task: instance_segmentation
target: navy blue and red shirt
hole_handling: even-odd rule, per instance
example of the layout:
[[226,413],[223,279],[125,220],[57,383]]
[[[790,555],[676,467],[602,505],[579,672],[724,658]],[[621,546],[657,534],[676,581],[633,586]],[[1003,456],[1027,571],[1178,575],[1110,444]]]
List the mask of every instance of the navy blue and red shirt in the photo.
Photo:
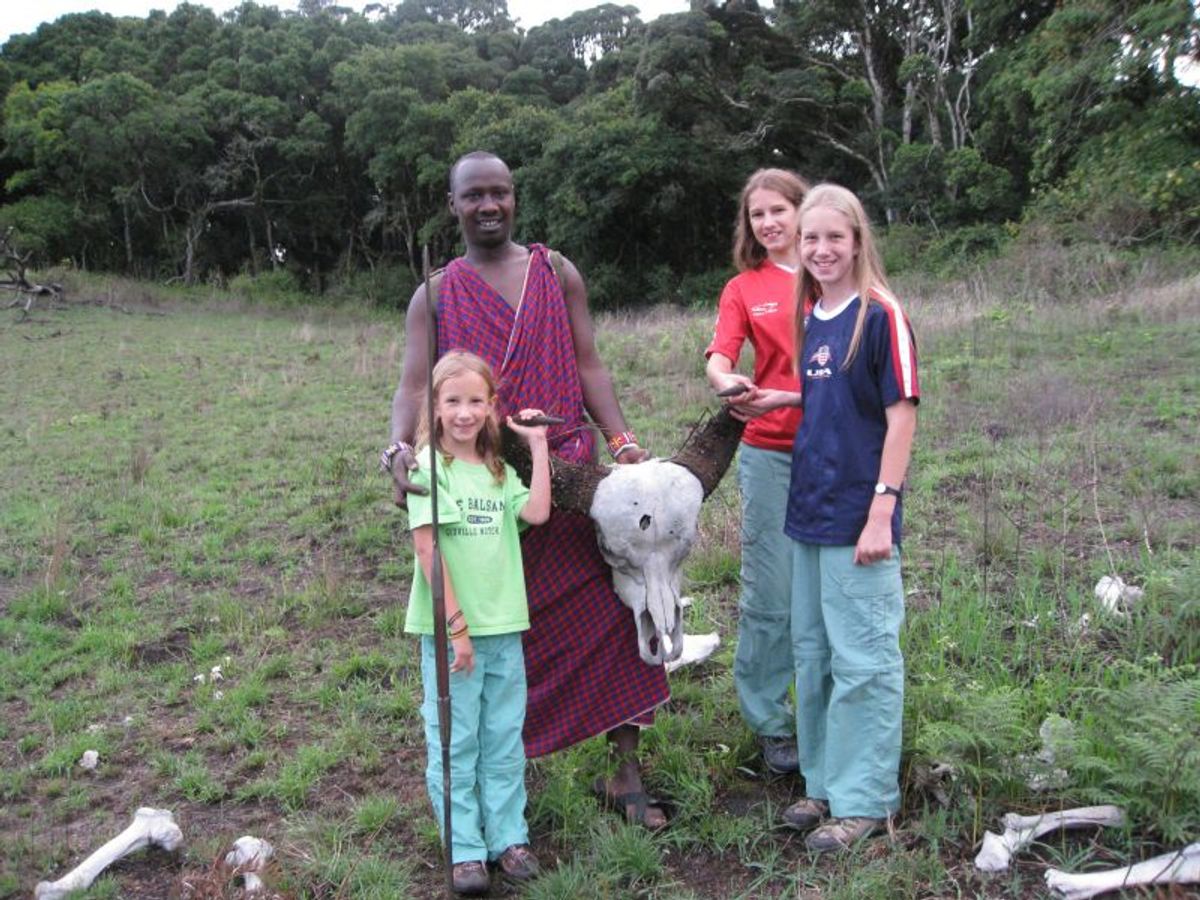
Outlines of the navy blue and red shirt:
[[[872,293],[857,354],[848,367],[844,367],[861,300],[855,297],[828,319],[816,308],[807,316],[804,345],[800,360],[803,418],[794,445],[785,534],[802,543],[839,546],[855,545],[865,525],[879,475],[883,444],[887,429],[886,408],[904,399],[919,402],[916,345],[907,317],[894,297],[884,292]],[[900,545],[902,508],[898,497],[892,523],[892,543]]]

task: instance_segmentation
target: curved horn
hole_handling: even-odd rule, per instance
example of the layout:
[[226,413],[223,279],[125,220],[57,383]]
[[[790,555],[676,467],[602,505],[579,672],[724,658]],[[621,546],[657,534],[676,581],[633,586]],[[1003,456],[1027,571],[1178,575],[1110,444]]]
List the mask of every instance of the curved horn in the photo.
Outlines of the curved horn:
[[722,407],[718,412],[693,430],[681,448],[669,461],[682,466],[698,478],[702,485],[705,499],[715,490],[728,468],[735,454],[746,423],[734,418],[726,407]]
[[[553,507],[563,510],[589,514],[598,483],[609,473],[609,468],[594,464],[582,464],[565,461],[551,454],[551,494]],[[505,461],[511,465],[526,485],[530,482],[532,463],[528,446],[502,422],[501,429],[503,454]]]

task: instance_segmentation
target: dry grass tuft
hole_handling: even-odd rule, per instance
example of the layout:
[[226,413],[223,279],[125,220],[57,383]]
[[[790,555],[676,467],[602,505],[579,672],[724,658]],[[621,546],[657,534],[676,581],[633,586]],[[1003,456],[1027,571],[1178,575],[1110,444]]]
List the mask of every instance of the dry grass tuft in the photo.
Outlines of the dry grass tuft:
[[70,529],[64,514],[60,513],[56,522],[54,534],[50,546],[50,555],[48,560],[44,578],[44,584],[47,592],[52,591],[60,582],[64,573],[69,553],[69,544],[68,537]]
[[129,468],[130,476],[134,485],[142,486],[153,462],[153,455],[148,446],[140,444],[132,450]]

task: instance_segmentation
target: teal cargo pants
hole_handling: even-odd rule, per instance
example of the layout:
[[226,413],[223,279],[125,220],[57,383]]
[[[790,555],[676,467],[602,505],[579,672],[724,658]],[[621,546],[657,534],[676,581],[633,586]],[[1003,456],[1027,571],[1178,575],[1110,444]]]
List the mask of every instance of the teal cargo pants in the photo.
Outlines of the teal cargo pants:
[[[450,675],[451,718],[450,767],[451,779],[452,863],[495,859],[511,845],[529,843],[526,819],[525,757],[522,736],[526,703],[526,679],[520,633],[472,638],[476,661],[473,673],[455,672]],[[426,774],[427,788],[440,831],[444,825],[441,745],[437,717],[437,695],[433,637],[421,636],[424,701],[422,706],[428,755]]]
[[807,796],[829,800],[832,816],[884,818],[900,809],[898,781],[901,747],[904,667],[898,640],[904,612],[899,556],[867,566],[853,564],[854,546],[821,546],[794,542],[792,637],[795,671],[799,759]]
[[777,737],[792,735],[796,726],[789,693],[794,675],[789,623],[791,618],[792,540],[783,532],[791,470],[791,454],[741,445],[737,473],[741,499],[741,570],[742,592],[739,604],[738,638],[734,661],[734,683],[743,717],[755,735]]

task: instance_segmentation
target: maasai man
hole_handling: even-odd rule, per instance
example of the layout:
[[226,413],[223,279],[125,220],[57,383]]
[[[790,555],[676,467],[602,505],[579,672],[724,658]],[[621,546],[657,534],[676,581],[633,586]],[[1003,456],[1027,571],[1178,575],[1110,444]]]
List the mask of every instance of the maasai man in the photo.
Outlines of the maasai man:
[[[459,223],[467,254],[448,263],[437,284],[438,353],[463,348],[486,359],[499,381],[499,413],[503,416],[524,408],[539,408],[566,421],[548,430],[550,453],[574,462],[593,460],[596,446],[594,430],[585,424],[585,411],[598,426],[618,464],[638,463],[650,456],[629,433],[609,375],[597,352],[583,279],[573,264],[561,257],[552,264],[548,249],[538,244],[520,245],[511,240],[516,199],[509,167],[492,153],[474,152],[461,157],[450,170],[449,208]],[[666,823],[662,809],[647,803],[638,765],[639,728],[651,724],[655,708],[669,698],[665,672],[640,660],[634,619],[613,590],[611,571],[599,553],[593,525],[586,516],[555,510],[549,522],[526,532],[522,544],[531,626],[524,636],[528,697],[523,737],[528,758],[541,756],[605,732],[617,758],[616,773],[607,782],[598,778],[593,790],[629,820],[655,830]],[[425,289],[418,286],[408,306],[403,371],[393,402],[390,456],[397,505],[403,505],[412,461],[407,444],[413,441],[427,374],[428,337]]]

